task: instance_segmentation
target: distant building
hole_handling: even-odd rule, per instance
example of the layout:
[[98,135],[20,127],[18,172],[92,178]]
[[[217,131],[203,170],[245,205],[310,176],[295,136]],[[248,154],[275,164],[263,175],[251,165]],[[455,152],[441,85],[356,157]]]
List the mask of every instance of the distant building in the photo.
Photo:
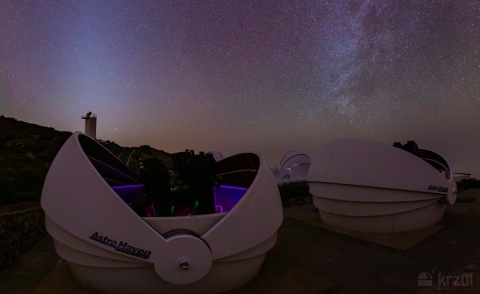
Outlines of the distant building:
[[85,131],[84,133],[88,136],[94,139],[98,139],[96,137],[96,128],[97,118],[95,114],[92,115],[92,112],[88,112],[86,115],[81,117],[81,118],[85,120]]
[[472,175],[473,174],[465,173],[456,173],[454,172],[453,174],[455,181],[459,182],[460,181],[464,179],[470,179]]

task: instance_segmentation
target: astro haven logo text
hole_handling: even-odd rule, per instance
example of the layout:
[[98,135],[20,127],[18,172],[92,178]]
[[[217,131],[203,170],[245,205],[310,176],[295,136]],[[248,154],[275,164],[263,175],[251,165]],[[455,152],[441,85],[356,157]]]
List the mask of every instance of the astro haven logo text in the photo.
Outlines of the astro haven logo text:
[[97,232],[93,233],[89,238],[95,241],[114,248],[117,251],[127,254],[145,259],[149,259],[150,255],[151,255],[151,251],[132,246],[126,242],[113,240],[109,238],[106,236],[102,236]]

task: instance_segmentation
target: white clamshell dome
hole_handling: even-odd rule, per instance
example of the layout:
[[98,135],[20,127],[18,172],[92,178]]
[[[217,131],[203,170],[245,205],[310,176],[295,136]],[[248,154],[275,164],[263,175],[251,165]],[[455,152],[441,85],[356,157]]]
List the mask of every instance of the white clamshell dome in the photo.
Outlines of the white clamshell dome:
[[132,209],[133,205],[142,195],[143,182],[111,153],[92,139],[80,133],[75,133],[68,139],[55,158],[47,175],[42,193],[41,204],[46,215],[46,228],[53,238],[57,253],[68,262],[71,269],[80,281],[97,290],[108,293],[218,293],[232,289],[247,282],[256,275],[267,253],[275,244],[277,231],[283,219],[281,202],[275,181],[264,160],[252,153],[243,153],[223,159],[216,163],[216,173],[222,179],[221,186],[213,186],[215,198],[215,212],[210,214],[163,217],[142,217]]
[[306,181],[308,172],[310,165],[310,160],[309,156],[296,150],[287,152],[280,161],[280,167],[276,174],[276,178],[278,183],[284,183],[295,182]]
[[[313,158],[308,175],[309,188],[315,205],[318,209],[323,221],[331,225],[347,230],[369,232],[398,232],[418,229],[433,225],[440,221],[443,215],[446,204],[454,204],[456,197],[456,184],[446,161],[439,155],[431,151],[416,148],[416,144],[412,140],[402,148],[400,143],[395,143],[397,147],[367,140],[357,139],[341,139],[328,142],[319,147]],[[407,145],[413,145],[414,149],[410,151]]]

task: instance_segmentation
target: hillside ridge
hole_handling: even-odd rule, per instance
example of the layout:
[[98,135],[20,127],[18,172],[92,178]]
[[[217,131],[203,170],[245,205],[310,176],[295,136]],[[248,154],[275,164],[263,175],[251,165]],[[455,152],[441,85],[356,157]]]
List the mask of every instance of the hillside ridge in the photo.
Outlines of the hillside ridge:
[[[44,181],[51,163],[60,149],[68,138],[72,135],[72,132],[64,131],[58,131],[53,128],[17,120],[16,118],[6,117],[0,114],[0,203],[7,204],[17,203],[19,201],[39,201]],[[136,147],[128,166],[134,171],[138,172],[138,157],[145,158],[156,157],[163,161],[167,166],[171,166],[171,161],[170,154],[162,150],[158,150],[147,145]],[[119,156],[126,147],[121,146],[109,140],[106,141],[96,140],[116,156]]]

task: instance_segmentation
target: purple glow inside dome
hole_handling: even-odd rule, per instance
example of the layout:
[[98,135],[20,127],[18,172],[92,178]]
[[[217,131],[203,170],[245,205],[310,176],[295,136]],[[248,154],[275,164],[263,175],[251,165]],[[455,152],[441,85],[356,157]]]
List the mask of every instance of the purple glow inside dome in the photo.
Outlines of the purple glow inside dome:
[[130,184],[132,185],[111,186],[112,189],[129,205],[136,202],[141,198],[142,194],[142,189],[143,185],[141,184]]
[[[249,188],[233,186],[222,185],[219,187],[214,186],[213,188],[215,204],[215,213],[221,213],[230,211],[240,200],[244,195]],[[132,185],[111,186],[112,189],[129,205],[136,202],[141,198],[142,194],[142,184],[130,184]]]
[[214,187],[215,207],[217,213],[227,212],[231,210],[238,202],[241,199],[248,189],[248,188],[232,186],[222,185],[219,187]]

